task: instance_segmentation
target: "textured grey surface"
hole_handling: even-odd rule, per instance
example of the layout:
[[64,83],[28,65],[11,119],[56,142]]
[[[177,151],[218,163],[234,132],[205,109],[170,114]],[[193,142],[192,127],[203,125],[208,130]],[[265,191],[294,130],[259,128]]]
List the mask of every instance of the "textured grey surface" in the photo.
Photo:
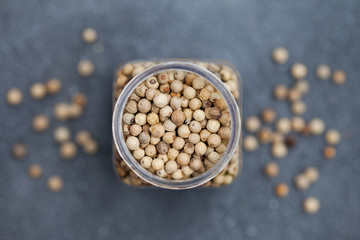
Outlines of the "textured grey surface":
[[[48,0],[40,1],[2,0],[0,4],[0,97],[0,157],[0,239],[296,239],[360,239],[360,161],[359,157],[360,85],[359,63],[360,59],[360,2],[355,0],[340,1],[334,0],[279,1],[255,0],[145,1]],[[339,147],[337,157],[329,162],[320,155],[325,142],[320,138],[300,139],[299,146],[284,160],[280,160],[281,172],[279,179],[270,182],[261,175],[261,166],[271,159],[268,146],[252,154],[244,153],[244,170],[242,176],[230,187],[219,189],[197,189],[186,191],[145,190],[128,187],[117,183],[111,167],[111,86],[112,72],[117,64],[130,60],[150,57],[220,58],[230,61],[239,69],[244,81],[244,117],[256,114],[265,106],[274,105],[280,116],[290,116],[286,103],[275,104],[270,95],[270,88],[277,83],[292,84],[287,72],[291,63],[301,61],[309,66],[310,93],[305,98],[308,108],[304,118],[319,117],[324,118],[328,127],[338,129],[346,135]],[[51,108],[57,101],[68,101],[72,93],[78,90],[89,95],[89,104],[81,120],[65,123],[73,130],[88,128],[101,145],[100,155],[90,158],[81,153],[72,161],[61,160],[57,152],[57,146],[52,139],[52,130],[61,123],[52,119],[50,130],[42,134],[34,133],[30,126],[32,116],[39,113],[51,115]],[[273,197],[272,188],[276,181],[288,182],[307,165],[318,166],[322,178],[306,192],[297,192],[292,186],[290,196],[280,200]],[[62,79],[64,88],[60,95],[40,101],[33,101],[26,92],[34,81],[43,81],[54,76]],[[328,63],[331,67],[345,69],[350,79],[344,86],[338,87],[329,82],[320,82],[314,78],[314,67],[320,63]],[[80,31],[87,26],[95,27],[104,48],[103,53],[95,53],[92,46],[84,45],[80,39]],[[9,108],[4,100],[6,90],[16,85],[26,93],[24,103],[16,108]],[[269,57],[272,48],[281,44],[290,50],[291,60],[283,66],[274,66]],[[83,58],[90,58],[96,65],[96,74],[88,79],[80,79],[76,73],[76,63]],[[319,197],[322,209],[315,216],[308,216],[301,211],[301,200],[308,195]],[[12,142],[23,140],[29,146],[29,156],[23,163],[12,159],[9,150]],[[59,173],[64,179],[65,189],[56,195],[46,190],[46,177]],[[44,168],[44,177],[34,181],[27,178],[27,166],[32,163],[40,163]]]

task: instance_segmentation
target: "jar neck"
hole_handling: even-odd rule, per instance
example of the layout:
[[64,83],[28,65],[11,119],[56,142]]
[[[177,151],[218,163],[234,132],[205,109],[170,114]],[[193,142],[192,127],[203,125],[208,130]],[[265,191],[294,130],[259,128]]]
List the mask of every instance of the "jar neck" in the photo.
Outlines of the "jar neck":
[[[220,79],[214,74],[208,70],[198,65],[192,63],[181,61],[172,61],[157,64],[140,73],[130,80],[121,93],[116,102],[113,112],[112,130],[114,142],[117,150],[122,159],[126,162],[130,169],[143,180],[153,185],[164,188],[171,189],[186,189],[195,187],[203,184],[209,181],[220,173],[225,167],[230,160],[238,145],[241,132],[241,122],[240,113],[236,101],[231,93]],[[192,73],[202,77],[210,83],[221,93],[228,105],[231,119],[231,134],[226,151],[225,151],[220,159],[214,166],[198,176],[181,180],[173,180],[160,177],[143,168],[139,162],[135,160],[126,145],[123,133],[122,120],[122,116],[124,112],[125,106],[129,98],[137,86],[150,77],[154,75],[166,71],[183,71]]]

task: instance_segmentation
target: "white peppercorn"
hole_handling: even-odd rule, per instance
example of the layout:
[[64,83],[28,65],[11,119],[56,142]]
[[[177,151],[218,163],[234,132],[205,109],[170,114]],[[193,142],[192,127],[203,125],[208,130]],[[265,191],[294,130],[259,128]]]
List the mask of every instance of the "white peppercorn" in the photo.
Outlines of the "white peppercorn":
[[185,116],[184,112],[180,110],[177,110],[172,113],[171,118],[172,122],[177,126],[178,126],[182,125],[185,120]]
[[189,136],[191,132],[188,126],[186,125],[180,125],[182,126],[178,127],[177,134],[178,132],[178,136],[180,136],[182,138],[188,138],[188,136]]
[[176,123],[175,125],[170,119],[168,119],[164,121],[163,125],[165,128],[165,130],[170,132],[175,131],[176,127]]
[[246,129],[250,132],[255,132],[259,130],[261,126],[261,123],[258,117],[254,116],[249,116],[251,117],[248,117],[245,123]]
[[171,83],[170,87],[171,89],[174,93],[178,93],[182,91],[183,89],[183,83],[179,80],[175,80]]
[[199,142],[200,142],[200,135],[196,133],[191,133],[188,137],[188,139],[189,143],[196,144]]
[[183,178],[184,174],[181,169],[177,169],[172,175],[172,178],[176,180],[179,180]]
[[135,125],[131,125],[130,130],[130,134],[133,136],[138,136],[142,131],[142,127],[140,125],[134,124]]
[[156,94],[153,100],[153,101],[155,105],[156,106],[160,108],[162,108],[168,104],[169,102],[168,98],[165,94],[159,93],[160,94]]
[[170,106],[174,111],[179,110],[181,110],[182,101],[180,97],[174,96],[176,97],[172,97],[170,101]]
[[287,118],[281,118],[277,121],[276,126],[277,130],[280,132],[285,134],[290,132],[291,130],[291,121]]
[[174,143],[174,141],[176,137],[176,136],[175,132],[165,132],[165,133],[162,138],[162,139],[165,143],[170,144]]
[[172,145],[172,147],[176,149],[176,150],[180,150],[183,149],[183,148],[185,144],[185,140],[181,137],[176,137]]
[[316,69],[316,74],[317,78],[321,80],[325,80],[329,79],[331,74],[331,70],[329,66],[325,64],[320,64]]
[[195,148],[194,144],[190,143],[186,143],[183,149],[184,149],[184,152],[190,155],[194,153],[195,149]]
[[[155,77],[151,77],[147,79],[145,83],[146,87],[147,87],[151,89],[157,89],[159,87],[159,83]],[[134,72],[136,70],[135,68]]]
[[140,101],[139,99],[138,106],[138,111],[142,113],[146,113],[150,111],[151,110],[151,106],[152,106],[150,101],[144,98],[143,97]]
[[188,154],[184,153],[180,153],[177,157],[177,163],[182,166],[185,166],[189,164],[190,160],[190,156]]
[[138,139],[139,138],[137,138],[133,136],[129,136],[126,141],[126,144],[129,150],[135,150],[139,148],[140,143]]
[[313,118],[315,119],[310,120],[308,124],[309,129],[312,134],[316,135],[320,135],[324,132],[325,128],[325,124],[322,119],[317,118]]
[[274,142],[271,149],[272,153],[272,155],[276,158],[283,158],[287,155],[288,151],[286,145],[284,143],[280,142]]
[[217,120],[213,119],[209,119],[207,122],[206,128],[208,128],[206,129],[212,133],[216,133],[219,130],[220,126],[220,122]]
[[161,108],[159,112],[161,117],[167,119],[165,118],[169,118],[172,114],[173,111],[171,107],[170,106],[166,106],[162,108]]
[[295,63],[291,68],[290,72],[292,77],[296,79],[304,79],[306,77],[307,73],[307,68],[304,64],[300,63]]
[[153,126],[159,123],[159,118],[158,114],[151,112],[153,113],[149,113],[146,117],[146,120],[149,125],[152,126]]
[[145,125],[147,121],[147,115],[143,113],[137,113],[135,116],[135,123],[141,126]]
[[123,116],[123,122],[128,125],[132,124],[133,122],[134,124],[135,118],[134,114],[129,113],[125,113]]
[[200,89],[204,88],[206,83],[204,78],[200,77],[197,77],[193,79],[192,83],[192,87],[195,89]]
[[176,159],[179,154],[179,151],[174,148],[170,148],[168,151],[167,155],[169,159],[169,160],[173,160]]
[[157,152],[156,151],[156,147],[153,145],[149,145],[147,146],[146,146],[145,150],[145,154],[150,157],[151,157],[155,156]]
[[148,168],[147,169],[151,167],[152,163],[152,158],[147,156],[143,157],[140,161],[140,163],[144,168]]
[[138,138],[140,143],[142,144],[146,144],[149,143],[151,138],[149,134],[145,132],[141,132],[143,133],[140,133],[139,138]]
[[258,147],[258,142],[256,138],[257,137],[251,136],[253,135],[250,135],[246,136],[243,140],[243,144],[244,150],[251,152],[257,149]]
[[337,130],[331,129],[327,131],[325,135],[325,140],[328,144],[335,145],[339,143],[341,139],[340,133]]
[[198,98],[194,98],[190,100],[189,103],[189,107],[193,110],[195,111],[196,110],[200,109],[202,105],[202,103]]
[[212,134],[208,137],[207,142],[209,146],[214,148],[218,147],[221,143],[221,139],[219,135],[215,134]]
[[165,170],[168,174],[172,174],[173,173],[178,169],[178,165],[177,164],[174,160],[172,160],[168,161],[165,165]]
[[145,151],[142,149],[139,148],[133,151],[133,157],[138,160],[142,159],[145,155]]
[[195,98],[196,94],[196,90],[193,88],[189,86],[187,87],[183,90],[183,95],[185,98],[190,100],[191,99]]
[[195,153],[200,156],[205,154],[207,150],[207,147],[205,143],[203,142],[198,142],[195,146]]
[[278,64],[283,64],[287,61],[289,57],[289,53],[287,49],[283,47],[278,47],[274,49],[272,53],[272,57],[273,61],[277,63]]

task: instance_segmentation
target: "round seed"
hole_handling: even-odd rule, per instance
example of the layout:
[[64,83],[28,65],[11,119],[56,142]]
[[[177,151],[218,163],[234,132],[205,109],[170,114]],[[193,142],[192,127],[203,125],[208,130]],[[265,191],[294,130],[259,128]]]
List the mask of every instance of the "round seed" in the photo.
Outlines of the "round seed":
[[85,28],[82,33],[82,39],[85,43],[90,44],[96,42],[97,38],[97,32],[92,28]]
[[275,62],[279,64],[283,64],[288,61],[289,56],[289,52],[283,47],[278,47],[274,49],[272,53],[272,57],[274,61]]
[[204,88],[206,83],[204,78],[200,77],[195,77],[197,78],[194,78],[192,82],[192,86],[193,88],[199,90],[197,89],[201,89]]
[[284,133],[285,134],[290,132],[291,130],[291,121],[287,118],[281,118],[277,121],[276,125],[276,129],[281,133]]
[[341,137],[339,132],[333,129],[327,131],[325,137],[325,141],[329,144],[333,145],[337,145],[340,142],[341,138]]
[[39,132],[43,132],[49,128],[50,122],[48,118],[44,115],[38,115],[34,117],[32,122],[32,126],[34,130]]
[[275,86],[274,91],[273,89],[273,94],[275,98],[275,99],[280,100],[285,100],[287,98],[288,92],[288,88],[284,85],[278,84],[280,85]]
[[154,170],[158,171],[162,169],[163,169],[164,165],[164,163],[161,159],[157,158],[153,160],[152,159],[152,163],[151,165]]
[[185,120],[185,116],[184,112],[180,110],[177,110],[172,113],[171,118],[172,122],[177,126],[178,126],[182,125]]
[[95,68],[93,63],[89,60],[83,60],[79,62],[77,66],[77,71],[80,76],[84,77],[88,77],[92,75],[94,71]]
[[59,152],[61,157],[65,159],[72,159],[76,156],[77,152],[77,148],[75,144],[71,142],[66,142],[61,144]]
[[305,190],[309,188],[310,184],[310,183],[306,177],[302,174],[297,175],[294,179],[294,183],[297,189],[300,190]]
[[273,134],[270,128],[263,127],[265,128],[260,129],[257,135],[258,138],[261,143],[266,144],[272,141],[273,139]]
[[303,202],[303,208],[306,213],[310,214],[314,214],[319,211],[320,207],[320,203],[319,200],[313,197],[307,197]]
[[275,121],[276,117],[276,112],[271,108],[265,108],[262,112],[261,117],[262,115],[262,120],[267,123],[273,123],[271,122]]
[[263,169],[265,175],[269,178],[274,178],[278,176],[280,171],[280,169],[277,163],[274,162],[270,162],[266,164]]
[[87,140],[83,147],[85,153],[89,155],[94,155],[98,152],[99,146],[99,145],[95,140],[91,139]]
[[42,174],[43,171],[41,166],[36,164],[33,164],[29,166],[28,170],[28,174],[30,178],[35,179],[39,178]]
[[324,148],[323,153],[325,158],[330,159],[334,158],[336,155],[336,150],[335,148],[331,146],[328,146]]
[[301,115],[305,113],[306,110],[306,106],[304,102],[302,101],[297,101],[293,102],[291,106],[291,111],[292,109],[293,114]]
[[188,154],[184,153],[180,153],[177,158],[177,163],[182,166],[185,166],[189,164],[190,162],[190,156]]
[[147,156],[143,157],[140,161],[140,163],[144,168],[148,168],[147,169],[151,167],[152,163],[152,158]]
[[38,100],[44,98],[46,95],[47,90],[45,85],[42,83],[34,83],[30,88],[30,93],[31,97]]
[[177,168],[177,163],[173,160],[168,161],[165,165],[165,171],[169,174],[175,173],[174,172],[177,170],[178,166]]
[[172,175],[172,178],[176,180],[179,180],[183,178],[184,177],[184,173],[183,172],[181,169],[177,169]]
[[304,175],[310,183],[313,183],[317,181],[319,177],[319,173],[317,169],[314,167],[307,167],[304,172]]
[[50,191],[54,192],[58,192],[62,190],[63,186],[63,182],[61,178],[58,176],[55,175],[48,178],[47,185]]
[[126,141],[126,144],[129,150],[135,150],[139,148],[140,143],[138,139],[139,138],[137,138],[133,136],[129,136]]
[[246,124],[246,129],[250,132],[255,132],[259,130],[261,126],[261,123],[259,119],[255,116],[252,116],[248,117],[245,124]]
[[300,80],[296,82],[294,87],[297,91],[301,93],[301,95],[308,93],[310,88],[309,83],[305,80]]
[[81,107],[85,107],[87,103],[87,98],[85,94],[81,93],[77,93],[72,96],[72,103],[77,105]]
[[271,149],[272,151],[272,155],[276,158],[283,158],[287,155],[288,151],[286,145],[284,143],[280,142],[274,142]]
[[293,117],[291,120],[291,124],[292,130],[296,132],[302,132],[306,125],[304,119],[303,119],[299,117]]
[[68,119],[71,115],[70,107],[67,104],[63,103],[57,103],[54,107],[54,115],[56,119],[61,120],[63,121]]
[[16,106],[20,104],[22,102],[23,98],[22,92],[17,88],[13,88],[9,89],[6,96],[6,100],[8,104],[12,106]]
[[287,196],[289,193],[289,188],[287,184],[285,183],[278,183],[275,187],[275,193],[278,197],[282,197],[282,198]]
[[335,70],[332,76],[332,79],[335,84],[341,85],[345,83],[347,79],[346,73],[344,71],[340,70],[336,70],[336,72]]
[[322,119],[317,118],[315,118],[311,120],[310,121],[308,124],[309,130],[313,135],[320,135],[324,132],[325,128],[325,124]]
[[75,136],[75,141],[80,145],[84,145],[90,138],[91,140],[91,135],[88,131],[84,130],[81,130],[77,132]]
[[320,64],[316,69],[316,74],[317,78],[321,80],[325,80],[329,79],[331,74],[331,70],[329,66],[325,64]]
[[151,102],[149,100],[142,98],[144,99],[141,99],[138,103],[138,108],[139,112],[144,113],[146,113],[150,111],[151,109]]
[[162,93],[155,95],[154,99],[153,100],[153,101],[155,105],[156,106],[160,108],[162,108],[166,106],[169,102],[169,101],[168,97],[164,94],[160,94]]
[[[219,130],[220,126],[220,122],[216,120],[212,119],[211,119],[207,121],[207,125],[206,126],[207,130],[211,132],[211,133],[215,133]],[[199,130],[198,132],[202,131],[200,130],[202,129],[198,129]],[[252,122],[251,124],[253,124]],[[253,125],[252,127],[254,127]]]
[[67,127],[63,126],[58,126],[54,131],[54,138],[56,142],[61,143],[65,142],[69,140],[70,140],[71,134],[70,130]]
[[258,147],[258,143],[257,139],[253,136],[249,135],[250,136],[246,136],[243,140],[243,146],[245,151],[251,152],[257,149]]
[[218,147],[221,143],[221,139],[219,135],[217,134],[212,134],[208,137],[207,141],[208,145],[213,148],[214,148]]
[[48,80],[45,84],[46,88],[46,92],[51,95],[55,95],[56,94],[61,90],[62,86],[61,81],[59,79],[55,78],[52,78]]
[[307,68],[304,64],[300,63],[295,63],[291,68],[290,72],[292,77],[299,80],[300,79],[304,79],[306,77],[307,73]]
[[12,155],[17,159],[24,159],[26,157],[27,153],[27,149],[25,145],[26,144],[21,143],[17,143],[13,145],[12,150]]
[[203,142],[198,142],[195,146],[195,153],[200,156],[205,154],[207,150],[207,147],[205,143]]
[[179,80],[175,80],[171,83],[170,87],[172,91],[172,92],[177,93],[181,92],[183,89],[183,83]]

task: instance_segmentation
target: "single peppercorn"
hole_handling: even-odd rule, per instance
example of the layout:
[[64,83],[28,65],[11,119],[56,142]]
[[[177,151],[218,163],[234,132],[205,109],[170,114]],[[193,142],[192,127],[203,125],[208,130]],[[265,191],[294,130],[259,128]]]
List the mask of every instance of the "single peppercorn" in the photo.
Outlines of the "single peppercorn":
[[338,70],[334,71],[334,72],[332,76],[332,81],[336,84],[341,85],[345,83],[347,79],[346,73],[342,70]]
[[93,63],[89,60],[83,60],[79,62],[77,66],[77,71],[80,76],[84,77],[88,77],[92,75],[94,71],[95,67]]
[[28,174],[30,178],[35,179],[39,178],[42,174],[43,171],[41,166],[36,164],[33,164],[29,166],[28,170]]
[[8,104],[12,106],[16,106],[20,104],[22,102],[23,98],[22,92],[17,88],[13,88],[9,89],[6,96],[6,100]]
[[25,144],[21,143],[15,143],[12,148],[12,155],[17,159],[24,159],[26,157],[27,153],[27,149]]
[[300,63],[295,63],[291,68],[290,72],[292,77],[296,79],[304,79],[306,77],[307,73],[307,68],[304,64]]
[[303,208],[306,213],[310,214],[314,214],[319,211],[320,207],[320,203],[318,199],[313,197],[307,197],[303,202]]
[[97,38],[97,32],[92,28],[85,28],[82,32],[82,39],[85,43],[90,44],[96,42]]
[[264,174],[269,178],[274,178],[278,176],[280,171],[280,169],[277,163],[273,162],[269,162],[264,166],[263,170]]
[[282,198],[287,196],[289,193],[289,188],[287,184],[285,183],[278,183],[277,185],[276,183],[275,190],[274,188],[275,193],[277,196]]
[[63,188],[63,182],[61,178],[62,177],[60,177],[56,175],[49,177],[47,181],[47,185],[50,191],[55,192],[60,192]]
[[278,47],[274,49],[272,53],[272,58],[275,63],[279,64],[283,64],[287,61],[289,57],[289,53],[287,49],[283,47]]
[[48,118],[44,115],[38,115],[34,117],[32,122],[32,126],[34,130],[39,132],[43,132],[49,128],[50,122]]

